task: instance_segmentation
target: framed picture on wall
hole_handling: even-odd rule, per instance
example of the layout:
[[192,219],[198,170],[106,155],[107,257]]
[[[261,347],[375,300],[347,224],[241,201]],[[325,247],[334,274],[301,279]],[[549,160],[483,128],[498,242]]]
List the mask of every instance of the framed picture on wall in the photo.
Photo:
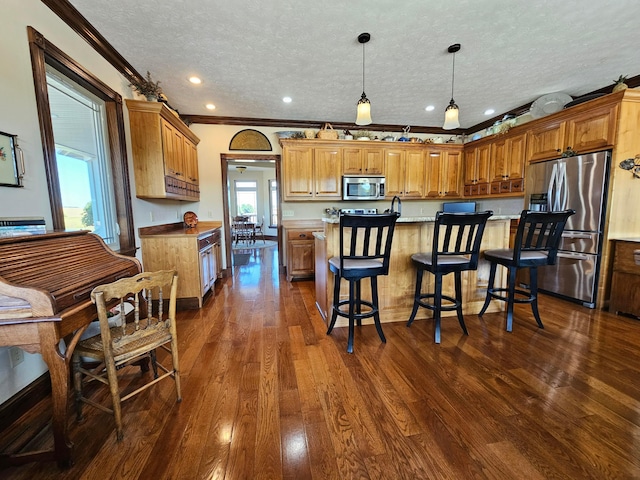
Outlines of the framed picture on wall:
[[19,163],[17,154],[19,151],[16,140],[16,135],[0,132],[0,186],[22,187],[22,178],[24,171],[24,166],[21,158]]

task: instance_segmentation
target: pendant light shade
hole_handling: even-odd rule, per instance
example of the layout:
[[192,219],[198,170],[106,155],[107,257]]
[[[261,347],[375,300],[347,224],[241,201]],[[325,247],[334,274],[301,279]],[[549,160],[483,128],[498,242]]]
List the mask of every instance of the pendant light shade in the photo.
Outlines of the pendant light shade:
[[453,98],[454,89],[455,69],[455,53],[459,51],[462,46],[459,44],[454,44],[448,47],[448,52],[453,54],[452,81],[452,90],[451,99],[449,104],[445,110],[445,119],[444,124],[442,128],[446,130],[457,129],[460,125],[458,116],[459,112],[459,109]]
[[355,122],[356,125],[368,125],[372,123],[371,112],[371,105],[365,93],[365,45],[370,39],[370,33],[361,33],[358,37],[358,41],[362,44],[363,48],[362,66],[363,84],[363,91],[360,99],[357,105],[357,114]]

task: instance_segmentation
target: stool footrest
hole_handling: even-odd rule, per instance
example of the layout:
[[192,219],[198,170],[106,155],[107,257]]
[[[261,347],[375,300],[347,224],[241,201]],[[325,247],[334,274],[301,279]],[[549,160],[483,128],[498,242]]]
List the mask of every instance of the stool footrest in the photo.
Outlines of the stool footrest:
[[[374,317],[373,316],[378,313],[378,309],[374,306],[372,302],[364,300],[354,302],[355,310],[356,312],[364,306],[369,308],[371,310],[361,313],[354,313],[354,319],[358,320],[359,319]],[[349,318],[349,313],[348,308],[349,304],[349,300],[342,300],[336,305],[332,307],[336,314],[345,318]],[[347,310],[341,310],[340,307],[347,305]]]
[[[531,303],[536,300],[537,297],[531,293],[531,292],[519,289],[514,289],[514,294],[513,303]],[[496,292],[506,292],[508,295],[509,289],[507,288],[493,288],[487,290],[487,294],[492,297],[506,302],[509,300],[508,296],[501,295]],[[516,297],[516,295],[520,295],[520,297]]]
[[[450,303],[450,305],[441,305],[440,310],[445,311],[454,311],[462,304],[454,298],[449,296],[441,295],[441,299]],[[428,303],[423,301],[423,299],[430,299],[435,300],[435,294],[421,294],[416,302],[422,307],[431,310],[435,310],[436,308],[435,303]]]

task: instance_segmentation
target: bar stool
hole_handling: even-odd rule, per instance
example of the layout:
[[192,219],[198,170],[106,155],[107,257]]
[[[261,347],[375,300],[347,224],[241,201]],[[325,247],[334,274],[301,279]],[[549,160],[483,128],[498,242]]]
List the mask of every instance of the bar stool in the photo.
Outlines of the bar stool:
[[[479,314],[483,315],[493,298],[507,302],[507,312],[506,331],[512,332],[513,311],[514,303],[530,303],[535,320],[540,328],[544,328],[539,315],[537,301],[537,268],[541,266],[552,265],[556,264],[557,252],[567,219],[576,212],[570,209],[556,212],[545,212],[522,210],[514,243],[514,248],[488,250],[484,252],[484,258],[491,263],[488,287],[485,302]],[[494,288],[495,275],[498,264],[505,266],[508,270],[508,288]],[[516,289],[516,275],[519,268],[529,268],[530,278],[529,290]]]
[[[400,213],[390,212],[389,213],[370,215],[360,215],[340,214],[340,255],[328,259],[329,267],[334,276],[334,290],[331,320],[326,335],[331,333],[338,316],[349,318],[347,353],[353,353],[354,327],[355,321],[360,326],[363,318],[373,317],[378,334],[382,342],[387,343],[380,323],[377,282],[377,275],[388,275],[391,246],[396,221]],[[371,282],[371,301],[363,300],[361,296],[361,279],[369,277]],[[349,282],[349,299],[340,300],[340,286],[342,277]],[[340,308],[348,304],[347,311]]]
[[[432,247],[430,252],[412,254],[411,258],[417,270],[417,275],[413,309],[407,324],[408,328],[415,319],[419,307],[423,307],[432,311],[435,325],[435,343],[440,343],[441,337],[440,327],[442,311],[456,311],[459,323],[465,335],[468,335],[462,312],[462,290],[461,271],[476,270],[478,265],[480,246],[487,219],[492,215],[492,211],[473,213],[446,213],[441,211],[436,213]],[[450,273],[454,273],[455,286],[455,298],[442,294],[442,284],[443,276]],[[425,269],[435,275],[435,285],[433,293],[422,293],[422,280]],[[447,305],[442,305],[443,300],[447,301]]]

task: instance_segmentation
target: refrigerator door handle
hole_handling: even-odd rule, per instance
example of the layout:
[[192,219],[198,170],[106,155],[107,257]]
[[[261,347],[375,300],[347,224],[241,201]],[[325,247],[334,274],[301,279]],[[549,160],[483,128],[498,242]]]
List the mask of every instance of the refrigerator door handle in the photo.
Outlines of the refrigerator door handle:
[[583,233],[563,232],[561,235],[562,238],[579,239],[591,239],[592,235],[591,234]]
[[587,260],[590,258],[587,256],[582,254],[570,253],[562,252],[558,252],[556,257],[563,258],[567,258],[577,260]]
[[567,206],[568,191],[567,178],[567,166],[565,160],[559,164],[559,168],[558,168],[560,180],[559,179],[558,196],[558,210],[565,210]]
[[557,164],[554,164],[552,170],[548,186],[547,194],[548,210],[553,211],[555,207],[555,202],[553,194],[554,186],[556,180],[557,168]]

